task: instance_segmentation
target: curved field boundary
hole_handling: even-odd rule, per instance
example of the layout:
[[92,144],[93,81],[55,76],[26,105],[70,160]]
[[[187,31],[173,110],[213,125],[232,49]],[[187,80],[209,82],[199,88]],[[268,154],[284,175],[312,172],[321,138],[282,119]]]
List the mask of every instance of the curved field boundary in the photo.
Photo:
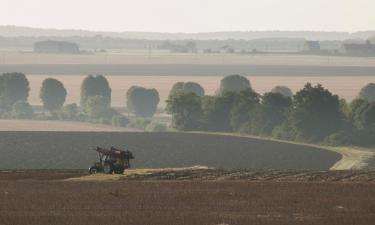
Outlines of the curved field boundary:
[[162,133],[120,132],[0,132],[0,155],[0,168],[9,169],[17,168],[30,169],[84,169],[92,165],[97,159],[97,153],[89,149],[98,146],[106,147],[115,146],[121,148],[127,147],[134,152],[136,159],[132,161],[134,168],[164,168],[187,167],[198,165],[219,168],[273,169],[327,170],[341,159],[341,155],[335,152],[315,147],[246,137],[226,136],[214,134],[182,133],[178,132]]
[[206,133],[219,135],[230,136],[247,137],[252,139],[256,139],[265,140],[283,143],[286,143],[303,146],[308,146],[338,153],[341,155],[341,159],[336,162],[330,169],[333,170],[351,170],[370,169],[375,168],[375,151],[371,151],[371,149],[362,148],[356,147],[334,147],[319,145],[309,144],[282,140],[271,138],[255,136],[247,135],[232,133],[220,133],[198,132],[192,132],[195,133],[200,133],[204,134]]

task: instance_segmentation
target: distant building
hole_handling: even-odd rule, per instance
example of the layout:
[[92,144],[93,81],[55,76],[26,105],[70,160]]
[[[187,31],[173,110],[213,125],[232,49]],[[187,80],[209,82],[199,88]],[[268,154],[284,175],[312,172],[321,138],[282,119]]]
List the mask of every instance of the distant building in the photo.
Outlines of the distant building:
[[72,54],[76,54],[80,53],[80,51],[79,46],[75,43],[66,42],[60,41],[55,41],[50,40],[46,41],[36,42],[34,45],[34,52],[41,53],[59,53]]
[[321,49],[320,42],[318,41],[306,41],[304,45],[303,51],[305,52],[309,52],[316,53],[321,51]]
[[343,53],[347,55],[356,56],[375,56],[375,44],[373,44],[369,41],[365,41],[367,42],[363,44],[354,43],[348,44],[343,44],[342,49]]

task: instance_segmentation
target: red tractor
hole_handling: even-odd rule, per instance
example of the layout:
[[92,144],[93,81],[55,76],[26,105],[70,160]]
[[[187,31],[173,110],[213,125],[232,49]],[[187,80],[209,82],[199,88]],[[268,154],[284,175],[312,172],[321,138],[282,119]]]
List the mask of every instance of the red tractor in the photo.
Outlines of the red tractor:
[[120,174],[124,172],[124,170],[130,168],[130,159],[134,159],[133,153],[128,150],[122,150],[112,147],[108,149],[97,147],[96,150],[98,152],[99,156],[99,162],[95,162],[94,165],[89,168],[89,173],[92,174],[99,173],[99,172],[107,174],[111,174],[113,173]]

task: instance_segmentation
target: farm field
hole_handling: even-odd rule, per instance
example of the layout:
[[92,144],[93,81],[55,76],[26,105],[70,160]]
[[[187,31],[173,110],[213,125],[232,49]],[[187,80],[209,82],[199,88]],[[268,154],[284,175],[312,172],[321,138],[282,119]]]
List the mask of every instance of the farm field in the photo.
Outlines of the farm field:
[[115,146],[119,148],[128,148],[134,153],[135,159],[131,161],[134,168],[159,168],[188,167],[198,165],[220,168],[276,169],[321,170],[328,170],[343,157],[338,153],[314,147],[245,137],[214,135],[215,134],[171,133],[112,132],[0,132],[1,157],[0,161],[1,169],[86,169],[97,160],[97,153],[91,149],[97,146],[108,147]]
[[57,172],[50,171],[33,173],[26,171],[18,173],[10,172],[0,172],[0,223],[5,225],[22,224],[34,225],[99,224],[129,224],[148,224],[163,225],[167,224],[186,225],[195,224],[199,225],[216,224],[240,225],[245,224],[274,225],[286,224],[291,225],[303,224],[320,225],[372,225],[375,218],[375,183],[371,181],[340,181],[318,182],[314,181],[292,182],[265,180],[211,181],[146,180],[132,181],[128,180],[108,181],[67,181],[68,176],[75,178],[81,173]]
[[[289,87],[295,92],[301,89],[308,82],[315,84],[320,83],[334,93],[350,101],[356,97],[362,87],[371,82],[375,82],[375,76],[359,76],[355,77],[339,76],[314,77],[302,76],[301,77],[287,76],[282,77],[278,76],[248,76],[253,88],[261,94],[270,90],[277,85],[285,85]],[[207,94],[213,95],[220,85],[221,76],[114,76],[108,75],[107,78],[112,89],[112,106],[124,107],[126,103],[125,95],[127,90],[133,85],[137,85],[151,88],[155,88],[159,91],[160,99],[160,106],[164,107],[169,92],[174,83],[180,81],[192,81],[200,83],[205,89]],[[80,87],[85,75],[76,75],[72,76],[68,75],[31,75],[27,76],[30,82],[30,91],[29,102],[33,105],[41,105],[39,95],[39,91],[43,80],[49,77],[53,77],[63,82],[68,93],[67,99],[67,103],[79,103],[80,95]]]
[[119,128],[108,125],[87,123],[80,122],[58,121],[49,121],[27,120],[8,120],[0,119],[0,131],[67,131],[72,132],[76,131],[85,132],[113,132],[117,131],[119,132],[132,131],[136,131],[135,129],[125,128]]
[[41,54],[30,52],[4,50],[0,51],[0,65],[13,64],[243,64],[266,65],[299,65],[322,66],[374,66],[375,58],[350,57],[330,56],[308,55],[280,54],[251,55],[231,54],[206,54],[200,53],[196,54],[186,53],[171,53],[166,51],[154,50],[150,52],[147,50],[134,50],[125,49],[121,50],[111,50],[106,53],[84,54],[79,55],[59,54]]

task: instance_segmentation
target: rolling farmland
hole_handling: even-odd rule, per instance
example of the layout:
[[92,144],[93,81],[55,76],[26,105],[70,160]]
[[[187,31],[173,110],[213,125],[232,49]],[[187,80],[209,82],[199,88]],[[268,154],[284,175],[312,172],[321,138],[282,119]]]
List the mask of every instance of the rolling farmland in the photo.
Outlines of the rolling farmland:
[[332,167],[341,158],[341,154],[313,147],[242,137],[213,135],[207,134],[177,133],[134,133],[128,132],[124,133],[96,132],[0,132],[1,155],[0,162],[1,167],[5,169],[14,169],[18,168],[29,169],[87,169],[97,158],[97,153],[89,149],[97,146],[108,147],[115,146],[119,148],[129,148],[135,155],[136,159],[131,162],[135,168],[159,168],[182,167],[201,165],[212,167],[235,168],[276,169],[309,169],[326,170]]
[[371,182],[308,182],[253,181],[206,181],[202,182],[170,180],[154,181],[66,181],[66,178],[79,176],[81,173],[57,172],[21,173],[0,172],[0,222],[5,225],[22,224],[34,225],[101,224],[126,224],[140,225],[147,224],[163,225],[167,224],[196,225],[219,224],[237,225],[248,224],[271,225],[287,224],[292,225],[302,224],[321,225],[372,225],[375,218],[375,184]]

